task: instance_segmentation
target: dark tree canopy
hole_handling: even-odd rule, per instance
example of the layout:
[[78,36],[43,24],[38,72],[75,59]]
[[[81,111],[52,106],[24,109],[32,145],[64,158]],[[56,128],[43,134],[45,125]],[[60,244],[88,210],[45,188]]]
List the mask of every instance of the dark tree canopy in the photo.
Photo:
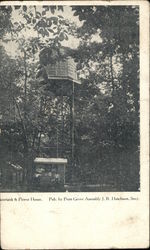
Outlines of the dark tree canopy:
[[[75,87],[75,165],[72,179],[75,183],[86,184],[99,184],[114,187],[114,190],[134,191],[139,189],[139,10],[137,6],[73,6],[69,8],[73,16],[79,19],[77,24],[66,18],[64,14],[65,6],[27,6],[0,6],[0,36],[2,40],[0,69],[0,104],[1,126],[0,143],[2,162],[1,167],[2,171],[8,161],[23,165],[25,179],[24,183],[31,183],[33,159],[37,156],[52,157],[60,156],[67,158],[71,165],[70,146],[70,128],[71,124],[70,107],[70,98],[66,96],[58,96],[48,81],[45,69],[45,65],[52,64],[69,56],[73,57],[77,64],[77,72],[81,81],[81,85]],[[75,48],[69,48],[65,51],[65,55],[61,52],[69,39],[76,39],[80,44]],[[14,47],[17,46],[18,54],[12,57],[4,47],[14,41]],[[44,76],[44,85],[39,79]],[[13,18],[16,12],[17,19]],[[29,37],[27,33],[34,34]]]

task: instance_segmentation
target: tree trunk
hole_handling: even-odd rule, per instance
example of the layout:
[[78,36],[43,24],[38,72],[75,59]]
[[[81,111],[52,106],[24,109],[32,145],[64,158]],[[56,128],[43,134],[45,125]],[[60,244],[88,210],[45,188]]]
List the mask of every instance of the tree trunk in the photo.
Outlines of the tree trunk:
[[24,78],[25,76],[24,81],[24,119],[26,123],[27,113],[27,109],[26,111],[27,106],[26,108],[27,102],[27,72],[26,57],[26,53],[24,50],[24,71],[25,69],[24,74]]

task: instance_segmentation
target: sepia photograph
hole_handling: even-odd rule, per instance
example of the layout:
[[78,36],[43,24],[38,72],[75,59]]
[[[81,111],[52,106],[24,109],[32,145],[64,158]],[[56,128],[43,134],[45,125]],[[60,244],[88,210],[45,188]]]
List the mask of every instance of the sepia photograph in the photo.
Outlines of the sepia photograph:
[[0,6],[0,248],[9,250],[44,249],[145,249],[149,247],[149,4],[147,0],[113,1],[67,1],[1,1]]
[[139,5],[134,5],[134,0],[132,5],[28,5],[0,5],[0,127],[0,192],[111,192],[140,192],[140,90],[139,84],[140,78],[139,55]]

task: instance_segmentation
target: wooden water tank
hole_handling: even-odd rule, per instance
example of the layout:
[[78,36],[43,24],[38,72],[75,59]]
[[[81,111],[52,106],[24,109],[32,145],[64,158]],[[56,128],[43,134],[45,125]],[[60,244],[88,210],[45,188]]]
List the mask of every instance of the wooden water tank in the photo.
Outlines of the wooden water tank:
[[55,63],[45,66],[46,72],[49,80],[50,79],[67,80],[74,81],[76,83],[80,83],[80,82],[77,75],[76,67],[76,63],[75,63],[73,58],[69,57],[66,58],[62,60],[58,61],[55,62]]
[[55,49],[57,48],[50,49],[44,53],[43,54],[42,58],[43,64],[43,68],[42,73],[39,80],[43,86],[45,91],[49,91],[54,93],[56,95],[71,96],[72,94],[72,89],[73,83],[76,85],[80,84],[80,81],[77,74],[76,64],[73,58],[71,53],[71,49],[70,49],[66,47],[62,47]]

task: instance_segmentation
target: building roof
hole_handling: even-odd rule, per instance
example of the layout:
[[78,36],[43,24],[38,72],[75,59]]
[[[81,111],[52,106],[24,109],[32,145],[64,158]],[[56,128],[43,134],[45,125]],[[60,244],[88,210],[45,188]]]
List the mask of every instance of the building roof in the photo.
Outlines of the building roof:
[[63,158],[35,158],[34,163],[41,164],[67,164],[67,159]]

